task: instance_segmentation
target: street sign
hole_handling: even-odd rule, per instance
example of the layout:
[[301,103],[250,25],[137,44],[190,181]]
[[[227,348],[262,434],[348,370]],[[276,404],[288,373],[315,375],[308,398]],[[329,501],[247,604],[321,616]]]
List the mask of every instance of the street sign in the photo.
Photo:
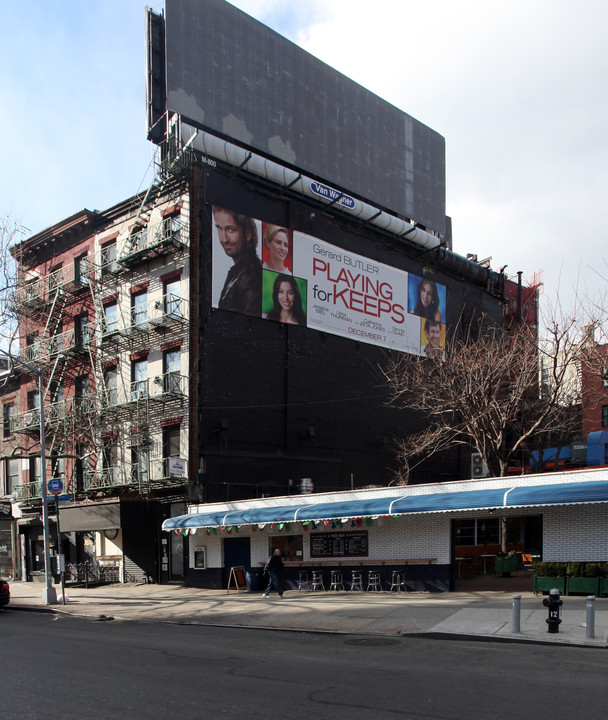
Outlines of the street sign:
[[57,478],[52,478],[48,483],[47,487],[48,487],[49,492],[53,493],[54,495],[58,495],[62,492],[63,488],[63,484],[61,480]]
[[47,496],[47,502],[51,502],[53,503],[57,502],[62,503],[70,502],[72,498],[70,494],[55,494],[51,496]]

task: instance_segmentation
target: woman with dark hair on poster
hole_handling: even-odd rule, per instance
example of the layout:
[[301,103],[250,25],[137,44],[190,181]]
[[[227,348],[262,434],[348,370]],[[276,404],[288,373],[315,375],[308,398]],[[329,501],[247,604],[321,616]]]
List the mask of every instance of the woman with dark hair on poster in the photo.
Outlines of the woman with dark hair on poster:
[[440,302],[436,282],[426,279],[422,279],[419,283],[417,289],[417,303],[413,312],[417,315],[438,322],[442,322],[442,316],[439,307]]
[[306,325],[306,320],[305,313],[302,306],[302,299],[299,286],[296,280],[292,275],[280,274],[275,279],[272,292],[273,308],[263,316],[267,319],[289,324]]

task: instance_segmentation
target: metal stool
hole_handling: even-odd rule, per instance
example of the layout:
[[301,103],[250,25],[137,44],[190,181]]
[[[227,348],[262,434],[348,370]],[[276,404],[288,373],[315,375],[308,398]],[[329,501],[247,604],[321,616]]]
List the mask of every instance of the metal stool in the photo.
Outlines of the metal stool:
[[350,590],[354,592],[356,587],[360,591],[364,591],[362,576],[362,571],[351,571],[351,586]]
[[297,584],[297,588],[298,592],[304,590],[311,591],[310,573],[306,571],[299,571],[298,579]]
[[330,591],[336,591],[340,590],[344,591],[343,576],[341,571],[332,570],[331,572]]
[[398,592],[407,592],[405,581],[405,573],[401,571],[392,571],[392,577],[390,590],[391,592],[396,588]]
[[373,591],[382,592],[382,589],[380,576],[380,572],[374,571],[370,571],[368,574],[368,578],[367,591]]
[[323,579],[322,571],[312,571],[312,576],[311,591],[321,590],[319,589],[325,590]]

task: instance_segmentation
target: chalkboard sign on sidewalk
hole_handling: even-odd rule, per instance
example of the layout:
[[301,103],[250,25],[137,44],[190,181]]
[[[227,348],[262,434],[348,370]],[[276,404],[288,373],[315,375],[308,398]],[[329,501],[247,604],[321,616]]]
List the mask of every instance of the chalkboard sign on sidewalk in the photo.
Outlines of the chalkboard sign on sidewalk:
[[248,587],[245,570],[244,566],[235,566],[231,567],[227,590],[228,594],[233,584],[238,593],[242,590],[248,590]]

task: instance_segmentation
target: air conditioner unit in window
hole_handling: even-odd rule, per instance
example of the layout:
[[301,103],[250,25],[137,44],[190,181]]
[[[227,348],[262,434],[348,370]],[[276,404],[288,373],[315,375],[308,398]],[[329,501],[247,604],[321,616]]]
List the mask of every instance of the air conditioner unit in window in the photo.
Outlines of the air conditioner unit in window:
[[487,477],[489,473],[480,453],[472,453],[471,458],[471,478],[480,478]]

